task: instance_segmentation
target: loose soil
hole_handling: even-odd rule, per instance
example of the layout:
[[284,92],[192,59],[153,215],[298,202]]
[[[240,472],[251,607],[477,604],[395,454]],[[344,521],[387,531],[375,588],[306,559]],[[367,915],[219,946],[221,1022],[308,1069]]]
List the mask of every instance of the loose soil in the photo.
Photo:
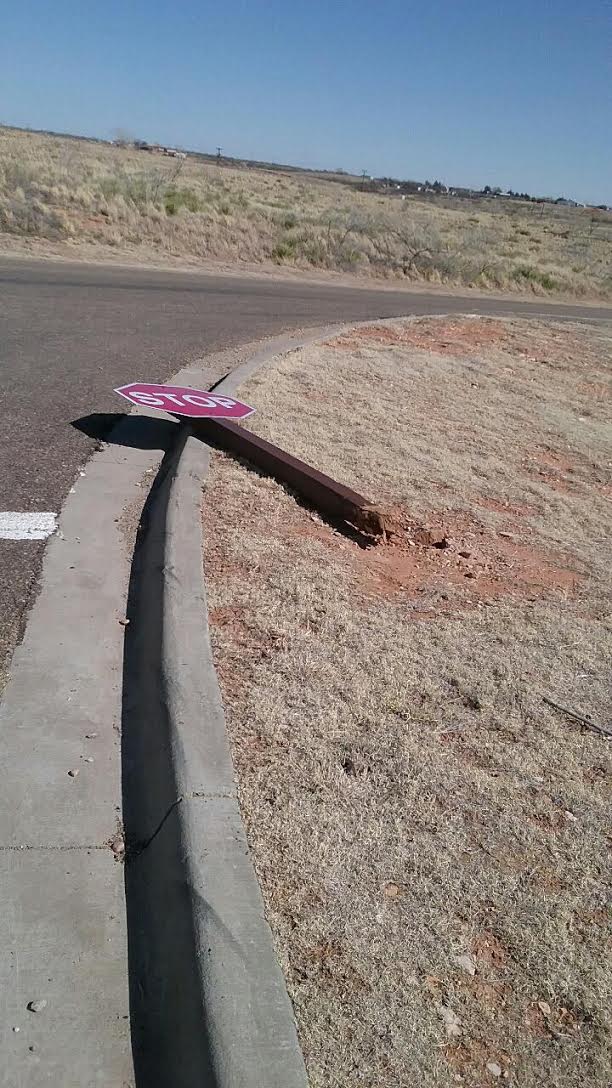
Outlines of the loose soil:
[[606,392],[610,390],[612,328],[466,319],[424,319],[369,327],[277,360],[240,391],[259,409],[248,425],[371,498],[387,510],[387,537],[376,546],[323,519],[280,485],[226,456],[216,455],[204,502],[205,563],[212,635],[246,828],[279,956],[291,994],[312,1088],[462,1085],[484,1088],[499,1079],[529,1088],[608,1084],[610,1063],[610,759],[608,742],[544,704],[543,694],[609,727],[612,615],[610,583],[612,448]]

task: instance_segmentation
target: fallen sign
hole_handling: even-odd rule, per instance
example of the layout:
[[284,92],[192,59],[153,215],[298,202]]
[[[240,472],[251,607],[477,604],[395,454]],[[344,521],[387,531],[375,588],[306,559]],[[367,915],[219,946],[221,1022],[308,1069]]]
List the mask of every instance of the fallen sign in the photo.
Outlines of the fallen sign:
[[385,513],[383,509],[363,496],[250,431],[230,421],[208,420],[194,427],[194,432],[197,436],[241,457],[281,482],[286,484],[323,513],[353,526],[362,534],[375,540],[386,539]]
[[114,390],[133,404],[183,416],[201,418],[225,418],[238,420],[246,418],[254,413],[255,409],[244,403],[227,396],[185,387],[134,382]]

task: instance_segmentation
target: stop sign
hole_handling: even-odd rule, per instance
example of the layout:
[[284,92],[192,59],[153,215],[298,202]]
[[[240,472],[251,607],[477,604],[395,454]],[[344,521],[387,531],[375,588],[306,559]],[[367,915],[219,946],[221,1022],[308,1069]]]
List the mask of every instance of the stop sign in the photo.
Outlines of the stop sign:
[[231,397],[186,387],[141,383],[135,382],[113,390],[134,404],[183,416],[240,419],[248,418],[256,409]]

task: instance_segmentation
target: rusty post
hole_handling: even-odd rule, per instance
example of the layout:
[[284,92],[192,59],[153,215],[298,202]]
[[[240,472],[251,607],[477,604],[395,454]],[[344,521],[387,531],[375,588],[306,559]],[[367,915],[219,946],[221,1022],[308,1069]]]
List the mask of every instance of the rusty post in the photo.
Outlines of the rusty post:
[[191,422],[193,433],[216,446],[242,457],[279,481],[286,484],[327,516],[347,522],[366,534],[376,537],[385,535],[384,519],[381,511],[368,499],[271,443],[232,421],[205,419]]

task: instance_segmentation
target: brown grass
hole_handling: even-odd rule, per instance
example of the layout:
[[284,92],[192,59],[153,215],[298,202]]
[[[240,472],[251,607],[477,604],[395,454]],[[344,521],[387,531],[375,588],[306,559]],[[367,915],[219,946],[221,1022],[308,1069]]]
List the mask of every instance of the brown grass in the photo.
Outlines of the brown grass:
[[4,246],[26,240],[31,247],[62,245],[77,253],[95,246],[100,253],[119,253],[139,259],[262,263],[338,271],[417,282],[499,288],[549,294],[609,297],[612,292],[610,257],[612,214],[586,209],[569,209],[503,201],[429,201],[416,196],[405,199],[362,191],[315,175],[250,168],[219,167],[190,158],[182,163],[133,149],[0,128],[0,233]]
[[[218,457],[205,498],[204,519],[212,630],[244,815],[267,910],[292,998],[312,1086],[492,1085],[499,1076],[526,1088],[606,1084],[609,1070],[610,976],[605,957],[609,944],[609,751],[604,740],[573,725],[541,702],[543,693],[609,724],[609,655],[612,648],[609,594],[610,500],[601,494],[611,475],[603,406],[579,390],[583,384],[609,382],[611,330],[506,322],[424,321],[393,326],[287,356],[244,390],[258,407],[257,428],[344,480],[394,505],[397,535],[378,549],[363,549],[295,501],[281,486],[224,457]],[[447,548],[431,548],[417,525],[446,533]],[[406,563],[406,577],[380,579],[380,566]],[[338,398],[350,399],[350,413],[338,414]]]

